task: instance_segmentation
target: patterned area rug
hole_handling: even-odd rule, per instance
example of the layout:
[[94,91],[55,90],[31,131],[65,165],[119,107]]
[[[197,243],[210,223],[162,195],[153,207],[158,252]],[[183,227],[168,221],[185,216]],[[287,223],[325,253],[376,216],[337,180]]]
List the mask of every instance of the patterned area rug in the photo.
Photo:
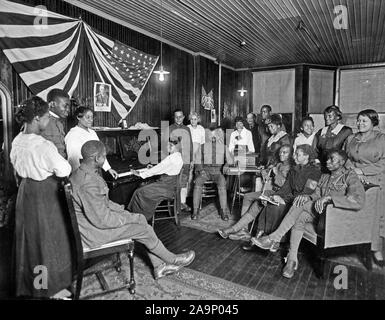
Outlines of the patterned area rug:
[[200,212],[199,219],[195,220],[191,220],[190,215],[181,214],[180,218],[180,222],[182,226],[188,227],[205,231],[209,233],[215,233],[219,229],[226,228],[234,224],[238,221],[239,217],[238,216],[234,217],[233,215],[228,216],[230,217],[229,221],[224,221],[220,218],[217,207],[216,207],[215,203],[210,203],[205,205]]
[[[163,278],[157,281],[153,279],[151,268],[139,256],[135,256],[134,262],[135,266],[136,293],[132,296],[127,290],[123,290],[113,293],[101,296],[95,297],[94,300],[235,300],[277,300],[277,298],[219,278],[204,274],[200,272],[186,268],[184,268],[177,273]],[[107,282],[111,288],[116,288],[122,285],[124,278],[124,274],[129,275],[129,266],[128,259],[122,255],[122,272],[118,273],[112,268],[104,272]],[[81,296],[84,296],[100,292],[101,288],[96,276],[90,276],[84,279]]]

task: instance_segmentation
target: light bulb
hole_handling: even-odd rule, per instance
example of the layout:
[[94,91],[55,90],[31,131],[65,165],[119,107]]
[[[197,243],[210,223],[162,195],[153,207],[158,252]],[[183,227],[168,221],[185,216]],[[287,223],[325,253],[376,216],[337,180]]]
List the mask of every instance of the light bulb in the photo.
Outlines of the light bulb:
[[159,81],[163,82],[165,80],[164,73],[163,72],[159,74]]
[[243,97],[244,97],[245,94],[243,90],[240,92],[240,96]]

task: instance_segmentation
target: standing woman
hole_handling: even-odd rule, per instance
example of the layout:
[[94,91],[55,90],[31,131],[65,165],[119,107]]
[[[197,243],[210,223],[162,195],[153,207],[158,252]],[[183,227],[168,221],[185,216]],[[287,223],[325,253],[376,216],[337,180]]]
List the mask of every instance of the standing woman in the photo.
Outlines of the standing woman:
[[[77,126],[73,127],[68,133],[65,138],[66,149],[68,157],[68,160],[72,168],[73,173],[80,165],[80,159],[82,159],[81,153],[81,149],[84,144],[85,143],[92,140],[99,140],[99,139],[95,131],[91,129],[93,122],[93,112],[90,108],[84,107],[78,107],[75,111],[74,115],[78,122]],[[104,171],[109,172],[114,179],[116,179],[118,175],[116,171],[112,169],[107,160],[107,158],[103,166]]]
[[371,208],[374,212],[374,216],[372,232],[372,250],[374,253],[374,259],[375,263],[382,267],[384,266],[383,247],[383,242],[385,235],[385,215],[383,206],[385,202],[385,134],[373,129],[379,125],[379,117],[377,112],[371,109],[367,109],[358,113],[357,122],[358,132],[348,137],[345,145],[345,149],[348,155],[350,162],[348,163],[355,171],[363,183],[370,183],[381,186],[376,189],[376,201],[370,204]]
[[318,158],[321,163],[321,168],[323,172],[328,172],[326,167],[326,163],[327,157],[329,151],[335,149],[342,149],[343,146],[346,139],[353,133],[351,128],[341,124],[342,117],[342,113],[338,107],[333,105],[328,107],[324,111],[325,127],[317,132],[315,139],[317,140],[316,149],[318,154]]
[[[61,199],[57,177],[65,177],[70,175],[71,167],[67,161],[61,156],[53,143],[43,138],[41,134],[47,126],[49,122],[48,104],[39,97],[33,97],[23,103],[16,115],[16,120],[24,124],[24,131],[18,134],[12,143],[10,158],[18,179],[20,181],[16,203],[15,222],[15,256],[16,296],[25,296],[35,298],[47,298],[70,286],[72,281],[72,270],[70,242],[66,227],[66,222],[63,203]],[[47,276],[47,281],[41,281],[42,288],[33,285],[38,274]],[[43,266],[46,273],[36,267]]]
[[279,160],[279,152],[280,148],[284,145],[292,145],[290,138],[286,131],[284,130],[281,116],[277,114],[272,114],[269,121],[268,128],[271,134],[271,135],[265,143],[262,148],[261,157],[261,165],[265,166],[266,168],[275,166]]

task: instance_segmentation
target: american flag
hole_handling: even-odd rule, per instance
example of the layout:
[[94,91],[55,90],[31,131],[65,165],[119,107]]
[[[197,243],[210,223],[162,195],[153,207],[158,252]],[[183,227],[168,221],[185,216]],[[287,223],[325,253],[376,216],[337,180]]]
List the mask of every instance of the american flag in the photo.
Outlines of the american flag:
[[[0,0],[0,47],[16,71],[34,94],[46,99],[47,93],[54,88],[63,89],[71,95],[76,88],[80,77],[81,55],[83,44],[83,37],[82,22],[41,8],[32,7],[4,0]],[[37,25],[35,21],[44,22],[45,24]]]
[[85,29],[87,37],[88,52],[97,74],[100,81],[111,85],[112,89],[112,98],[113,112],[119,120],[127,117],[138,100],[150,77],[158,61],[158,57],[143,52],[107,37],[85,24]]

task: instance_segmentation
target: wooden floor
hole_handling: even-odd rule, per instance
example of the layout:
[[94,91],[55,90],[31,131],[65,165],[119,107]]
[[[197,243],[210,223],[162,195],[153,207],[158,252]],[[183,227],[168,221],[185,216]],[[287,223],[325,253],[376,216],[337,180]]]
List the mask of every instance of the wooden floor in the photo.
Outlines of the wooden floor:
[[333,272],[338,263],[327,260],[325,267],[325,279],[317,279],[309,262],[307,254],[301,253],[299,257],[299,268],[292,279],[282,278],[281,273],[283,265],[281,256],[284,254],[283,250],[273,253],[257,249],[253,252],[247,252],[241,249],[242,242],[222,239],[217,235],[194,229],[183,227],[178,227],[171,221],[158,221],[155,226],[155,230],[159,237],[170,250],[177,253],[187,249],[192,249],[196,251],[196,259],[189,268],[239,284],[283,299],[326,300],[359,300],[374,299],[381,300],[385,299],[385,275],[377,269],[370,273],[361,267],[347,266],[348,272],[348,290],[336,290],[333,284],[337,275]]
[[[178,227],[171,221],[160,221],[155,223],[155,230],[159,237],[170,250],[177,253],[187,249],[194,249],[196,253],[196,258],[189,268],[233,282],[280,298],[291,299],[312,299],[316,300],[327,299],[339,300],[344,299],[353,299],[357,300],[374,299],[385,300],[385,276],[377,271],[370,272],[358,267],[348,266],[348,290],[335,290],[333,283],[336,276],[333,271],[337,263],[328,261],[326,264],[324,281],[316,278],[305,253],[299,256],[299,269],[292,279],[286,279],[281,276],[282,262],[281,256],[283,252],[272,253],[263,251],[245,252],[240,247],[242,242],[221,239],[218,235],[194,229],[183,227]],[[0,298],[9,298],[10,280],[10,235],[3,227],[0,231]]]

